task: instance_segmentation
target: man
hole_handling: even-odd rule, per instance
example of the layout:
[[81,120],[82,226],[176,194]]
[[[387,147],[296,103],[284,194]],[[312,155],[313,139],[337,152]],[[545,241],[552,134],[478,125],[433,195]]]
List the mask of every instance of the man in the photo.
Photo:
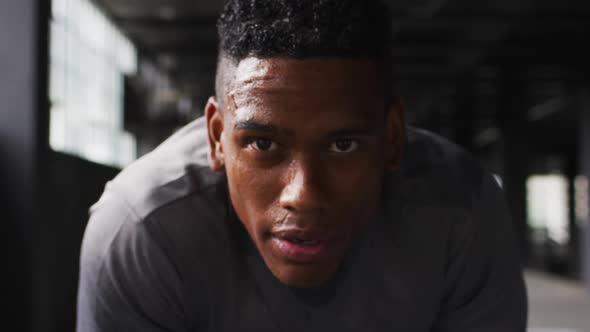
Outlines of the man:
[[204,118],[197,119],[111,181],[92,212],[82,248],[78,311],[78,331],[405,331],[526,331],[525,292],[514,239],[501,192],[493,178],[457,146],[424,131],[404,127],[402,105],[393,97],[388,13],[377,1],[231,0],[219,20],[220,50],[215,96],[206,105]]

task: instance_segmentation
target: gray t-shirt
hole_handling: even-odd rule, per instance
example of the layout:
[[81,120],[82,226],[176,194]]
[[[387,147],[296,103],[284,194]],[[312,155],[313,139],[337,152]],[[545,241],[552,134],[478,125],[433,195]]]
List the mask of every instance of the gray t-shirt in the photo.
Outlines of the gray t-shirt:
[[512,228],[502,193],[497,184],[470,156],[449,142],[425,131],[410,128],[401,170],[387,176],[386,191],[380,217],[371,222],[355,245],[332,281],[320,288],[299,290],[282,285],[267,268],[229,204],[225,174],[212,172],[207,165],[206,127],[202,117],[182,129],[151,153],[131,165],[107,185],[102,197],[91,209],[91,217],[83,240],[79,289],[77,330],[86,332],[103,331],[351,331],[525,332],[527,314],[525,290]]

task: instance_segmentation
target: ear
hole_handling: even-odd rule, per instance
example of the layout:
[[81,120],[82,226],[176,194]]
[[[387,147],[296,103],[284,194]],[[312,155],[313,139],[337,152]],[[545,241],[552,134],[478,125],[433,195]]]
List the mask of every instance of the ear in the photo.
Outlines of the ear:
[[387,150],[385,151],[386,159],[386,168],[390,171],[397,171],[400,167],[406,140],[405,108],[401,99],[398,98],[392,103],[391,108],[388,112],[386,120],[386,144]]
[[209,148],[208,159],[210,168],[214,171],[222,171],[224,168],[224,157],[222,141],[222,136],[224,128],[223,117],[218,103],[215,97],[210,97],[205,107],[205,115],[207,124]]

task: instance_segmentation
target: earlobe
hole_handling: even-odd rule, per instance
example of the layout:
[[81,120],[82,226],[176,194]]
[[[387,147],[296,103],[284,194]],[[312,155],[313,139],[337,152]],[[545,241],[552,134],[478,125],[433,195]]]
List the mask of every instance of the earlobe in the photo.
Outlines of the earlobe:
[[205,115],[207,123],[208,137],[209,148],[208,157],[209,166],[214,171],[222,171],[224,168],[224,156],[221,138],[223,133],[223,117],[218,103],[215,97],[210,97],[205,108]]
[[388,112],[387,119],[387,145],[388,147],[386,152],[387,158],[387,169],[393,172],[399,170],[403,155],[403,152],[406,141],[405,107],[400,99],[396,99]]

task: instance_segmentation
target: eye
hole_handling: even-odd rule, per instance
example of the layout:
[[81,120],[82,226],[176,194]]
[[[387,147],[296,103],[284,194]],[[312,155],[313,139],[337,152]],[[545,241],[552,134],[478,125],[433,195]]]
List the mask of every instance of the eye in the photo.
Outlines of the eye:
[[269,139],[261,138],[254,138],[250,144],[254,149],[261,151],[269,151],[274,150],[275,146],[276,148],[276,143]]
[[342,153],[347,153],[355,151],[358,147],[358,143],[354,140],[350,139],[340,139],[335,141],[331,144],[330,149],[331,152]]

